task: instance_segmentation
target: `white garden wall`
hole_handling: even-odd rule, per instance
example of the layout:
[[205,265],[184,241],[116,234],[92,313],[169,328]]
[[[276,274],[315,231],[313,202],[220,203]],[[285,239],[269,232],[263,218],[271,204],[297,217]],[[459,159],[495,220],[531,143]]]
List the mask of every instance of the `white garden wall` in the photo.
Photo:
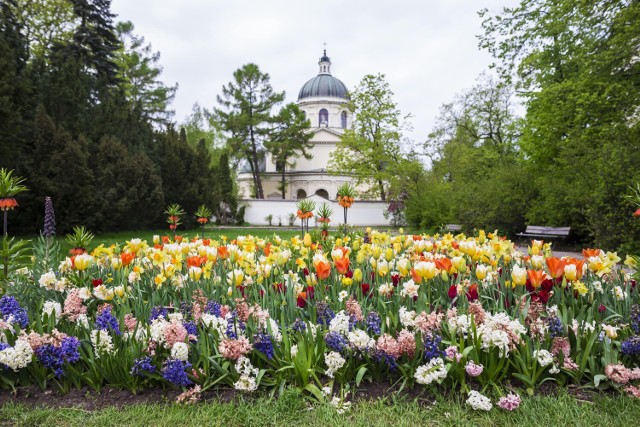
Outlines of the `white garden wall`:
[[[272,225],[278,226],[278,216],[281,216],[283,226],[288,225],[288,220],[289,214],[297,212],[296,204],[296,200],[252,200],[241,200],[240,203],[246,205],[244,220],[252,225],[268,225],[268,221],[264,218],[269,214],[273,215]],[[361,201],[357,200],[348,211],[348,224],[358,226],[388,226],[391,222],[385,218],[383,213],[386,208],[386,203],[378,201]],[[338,205],[337,201],[327,200],[317,196],[312,196],[308,199],[315,200],[318,207],[324,202],[329,204],[332,208],[334,212],[331,218],[330,227],[336,227],[344,222],[343,215],[343,208]],[[311,219],[309,223],[310,227],[315,225],[315,219]],[[300,225],[300,221],[296,219],[295,225]]]

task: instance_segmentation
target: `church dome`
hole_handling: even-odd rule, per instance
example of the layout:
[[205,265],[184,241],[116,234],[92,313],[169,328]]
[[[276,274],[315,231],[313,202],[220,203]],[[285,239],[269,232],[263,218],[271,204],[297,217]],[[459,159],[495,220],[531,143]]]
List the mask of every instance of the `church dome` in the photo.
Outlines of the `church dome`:
[[299,101],[305,98],[319,97],[326,98],[324,97],[338,98],[348,100],[347,89],[344,83],[338,79],[332,76],[330,68],[331,64],[330,58],[326,54],[326,49],[319,62],[320,70],[317,76],[311,79],[304,84],[299,93],[298,100]]

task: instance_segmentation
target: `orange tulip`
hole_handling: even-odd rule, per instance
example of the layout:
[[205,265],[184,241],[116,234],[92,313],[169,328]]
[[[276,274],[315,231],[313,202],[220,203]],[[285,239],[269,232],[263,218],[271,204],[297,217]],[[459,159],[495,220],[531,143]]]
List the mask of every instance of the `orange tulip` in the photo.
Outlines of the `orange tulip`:
[[271,251],[271,243],[267,243],[263,250],[264,251],[264,255],[268,257],[270,255]]
[[191,256],[186,259],[187,268],[188,267],[200,267],[205,261],[206,263],[206,259],[205,257],[197,256]]
[[331,268],[331,267],[330,263],[323,261],[318,260],[314,262],[314,267],[316,271],[317,278],[320,280],[328,278],[330,274]]
[[411,275],[413,280],[416,284],[420,284],[422,281],[423,280],[421,276],[412,268],[410,272]]
[[567,264],[571,264],[576,266],[577,281],[578,280],[582,277],[582,275],[583,268],[585,261],[586,260],[578,260],[574,258],[570,258],[567,260]]
[[595,257],[599,256],[601,250],[597,249],[587,248],[589,249],[583,249],[582,251],[583,257],[589,259],[587,258]]
[[437,268],[442,271],[450,272],[452,267],[452,263],[450,259],[448,258],[439,258],[441,259],[436,259],[435,262]]
[[337,271],[341,274],[346,274],[349,269],[350,261],[348,257],[344,256],[343,257],[335,260],[335,264]]
[[559,259],[555,257],[550,257],[546,259],[546,263],[549,269],[551,276],[555,279],[561,278],[564,274],[564,268],[567,263],[563,260]]
[[123,266],[126,266],[130,264],[136,256],[135,253],[123,252],[120,254],[120,258]]
[[227,259],[229,256],[229,254],[226,246],[220,246],[217,248],[218,256],[223,259]]
[[539,288],[543,282],[546,278],[546,273],[542,270],[527,270],[527,274],[530,282],[531,284],[534,288]]

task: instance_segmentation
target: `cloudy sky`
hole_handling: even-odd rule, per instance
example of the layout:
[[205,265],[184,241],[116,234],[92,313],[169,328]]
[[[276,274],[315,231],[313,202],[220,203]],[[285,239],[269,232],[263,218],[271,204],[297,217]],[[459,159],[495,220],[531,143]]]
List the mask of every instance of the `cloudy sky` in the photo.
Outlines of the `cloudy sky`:
[[395,99],[404,114],[411,113],[414,130],[410,137],[417,142],[422,142],[434,124],[440,106],[452,100],[454,95],[473,85],[475,80],[492,60],[487,52],[478,50],[476,35],[482,32],[477,10],[485,7],[492,11],[516,4],[516,0],[327,0],[321,1],[291,0],[113,0],[112,9],[120,21],[131,20],[135,26],[135,33],[143,36],[161,56],[160,62],[164,69],[162,79],[168,84],[179,83],[179,88],[172,106],[176,112],[176,119],[180,122],[189,114],[194,102],[211,109],[223,85],[232,80],[232,73],[246,63],[253,62],[270,75],[273,89],[286,92],[286,102],[296,101],[301,85],[318,73],[317,63],[325,43],[332,62],[333,75],[341,80],[352,90],[365,74],[384,73],[395,95]]

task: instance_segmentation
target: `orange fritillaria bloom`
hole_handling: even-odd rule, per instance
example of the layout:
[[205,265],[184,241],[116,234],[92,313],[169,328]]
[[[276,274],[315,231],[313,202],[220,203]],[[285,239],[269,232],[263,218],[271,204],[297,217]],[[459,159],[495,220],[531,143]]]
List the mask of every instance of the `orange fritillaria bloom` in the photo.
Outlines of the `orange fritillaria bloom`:
[[543,282],[546,278],[546,273],[542,270],[527,270],[527,274],[530,282],[531,284],[534,288],[539,288]]
[[350,263],[350,261],[348,257],[345,256],[334,261],[337,270],[340,274],[344,274],[348,272]]
[[11,210],[18,206],[18,204],[15,198],[0,198],[0,211],[4,211]]
[[564,275],[564,268],[566,264],[565,261],[555,257],[550,257],[546,259],[546,263],[549,269],[550,274],[554,279],[558,279]]
[[314,267],[316,271],[317,278],[320,280],[325,279],[329,277],[331,271],[331,267],[330,263],[323,261],[318,261],[314,262]]

